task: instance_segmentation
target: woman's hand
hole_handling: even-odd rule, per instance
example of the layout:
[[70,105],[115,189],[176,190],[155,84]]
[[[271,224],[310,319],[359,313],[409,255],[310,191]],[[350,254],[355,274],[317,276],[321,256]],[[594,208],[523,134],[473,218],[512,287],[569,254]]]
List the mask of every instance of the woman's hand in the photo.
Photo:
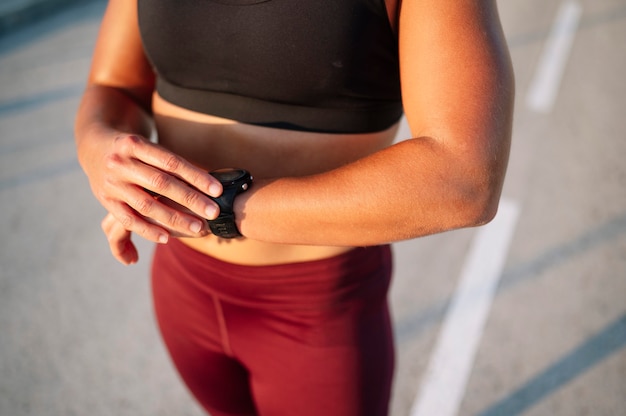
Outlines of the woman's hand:
[[112,255],[121,263],[125,265],[130,265],[138,262],[138,252],[134,244],[131,239],[131,232],[125,229],[117,219],[112,214],[108,213],[101,223],[101,227],[107,238]]
[[[131,238],[132,232],[128,230],[109,212],[101,222],[101,227],[107,239],[111,253],[119,262],[125,265],[129,265],[137,263],[138,259],[138,252]],[[190,212],[177,203],[162,197],[153,197],[166,206],[172,207],[183,212]],[[168,230],[172,237],[187,237],[190,235],[178,233],[172,230]]]
[[[153,242],[166,242],[170,235],[202,236],[208,232],[203,218],[215,218],[218,208],[206,194],[220,196],[222,189],[220,183],[202,169],[146,139],[151,136],[154,122],[151,112],[151,101],[155,86],[155,75],[151,64],[145,55],[138,26],[136,1],[113,0],[108,3],[97,40],[85,91],[76,117],[75,134],[79,161],[88,178],[94,195],[126,232],[133,232]],[[160,194],[185,207],[166,206],[161,200],[153,198],[153,194]]]
[[[90,160],[82,165],[89,178],[94,195],[116,220],[125,232],[133,232],[153,242],[165,243],[170,236],[200,237],[208,233],[205,218],[212,219],[218,215],[218,207],[206,194],[217,196],[221,195],[222,189],[218,181],[206,172],[180,157],[138,135],[118,134],[111,139],[94,139],[91,143],[97,143],[97,147],[90,146],[92,158],[83,154],[82,160]],[[115,242],[118,255],[128,248],[128,243]],[[121,235],[116,226],[113,230],[116,235]],[[166,198],[154,198],[155,194]]]

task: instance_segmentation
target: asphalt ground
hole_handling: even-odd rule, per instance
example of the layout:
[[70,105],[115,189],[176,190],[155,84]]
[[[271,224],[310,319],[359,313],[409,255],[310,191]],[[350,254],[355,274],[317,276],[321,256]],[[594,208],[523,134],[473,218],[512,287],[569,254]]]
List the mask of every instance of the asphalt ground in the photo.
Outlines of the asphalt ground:
[[[561,42],[551,42],[565,0],[502,0],[499,5],[516,72],[517,96],[513,146],[500,216],[488,227],[462,230],[395,244],[396,268],[391,296],[397,351],[397,367],[390,415],[571,416],[626,416],[626,163],[626,81],[626,0],[578,0],[561,29]],[[75,157],[72,126],[104,3],[90,0],[3,34],[0,38],[0,241],[0,416],[133,415],[202,415],[174,373],[157,333],[150,304],[148,273],[151,244],[139,240],[141,263],[127,268],[113,261],[98,225],[104,212],[92,196]],[[538,81],[545,66],[553,71],[544,84]],[[537,84],[541,86],[538,105],[530,97]]]

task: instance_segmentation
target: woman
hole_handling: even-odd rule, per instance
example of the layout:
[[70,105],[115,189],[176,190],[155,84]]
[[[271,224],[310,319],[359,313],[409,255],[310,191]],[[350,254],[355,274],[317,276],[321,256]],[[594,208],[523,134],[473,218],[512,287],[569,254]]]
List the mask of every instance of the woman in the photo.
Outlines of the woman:
[[[508,159],[514,90],[512,71],[494,0],[362,0],[291,2],[284,0],[110,0],[102,24],[87,85],[76,121],[77,154],[96,197],[109,212],[102,224],[114,256],[125,265],[138,261],[131,232],[157,243],[152,276],[155,308],[161,332],[178,371],[195,397],[211,415],[383,415],[387,412],[393,368],[393,349],[386,298],[391,269],[388,243],[487,222],[495,215]],[[403,110],[414,137],[392,145]],[[206,172],[239,167],[246,169],[238,185],[229,184],[231,171]],[[150,142],[154,130],[157,143]]]

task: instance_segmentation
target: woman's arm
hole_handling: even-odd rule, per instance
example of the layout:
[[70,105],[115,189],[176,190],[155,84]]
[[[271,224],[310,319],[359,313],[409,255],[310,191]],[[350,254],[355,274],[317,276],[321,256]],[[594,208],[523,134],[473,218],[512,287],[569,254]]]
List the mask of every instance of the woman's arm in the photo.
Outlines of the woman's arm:
[[[200,218],[214,218],[217,214],[217,207],[202,191],[214,196],[221,194],[221,185],[206,172],[148,140],[152,131],[151,100],[154,87],[154,74],[143,52],[137,21],[137,3],[131,0],[111,0],[108,5],[97,41],[87,86],[76,117],[75,130],[78,159],[89,179],[94,195],[125,230],[135,232],[149,240],[165,242],[172,232],[190,236],[199,236],[207,233],[206,223]],[[151,196],[146,189],[164,196],[189,208],[196,216],[164,204]],[[109,218],[103,225],[111,223]]]
[[407,239],[461,227],[480,225],[490,221],[495,215],[504,179],[510,145],[514,92],[513,72],[494,0],[403,0],[399,20],[399,40],[402,88],[405,113],[414,138],[404,141],[356,162],[326,173],[302,178],[286,178],[259,184],[237,198],[235,209],[238,225],[245,236],[260,240],[294,244],[367,245]]

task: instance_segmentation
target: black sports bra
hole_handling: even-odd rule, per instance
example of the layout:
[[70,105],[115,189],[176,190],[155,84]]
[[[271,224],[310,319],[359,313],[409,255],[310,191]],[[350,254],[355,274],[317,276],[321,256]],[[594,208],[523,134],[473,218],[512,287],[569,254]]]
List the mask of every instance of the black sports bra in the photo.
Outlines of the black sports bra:
[[364,133],[384,130],[398,121],[402,114],[397,41],[388,19],[384,0],[138,0],[139,25],[146,53],[157,74],[157,90],[164,99],[188,109],[252,124],[307,131],[345,133]]

